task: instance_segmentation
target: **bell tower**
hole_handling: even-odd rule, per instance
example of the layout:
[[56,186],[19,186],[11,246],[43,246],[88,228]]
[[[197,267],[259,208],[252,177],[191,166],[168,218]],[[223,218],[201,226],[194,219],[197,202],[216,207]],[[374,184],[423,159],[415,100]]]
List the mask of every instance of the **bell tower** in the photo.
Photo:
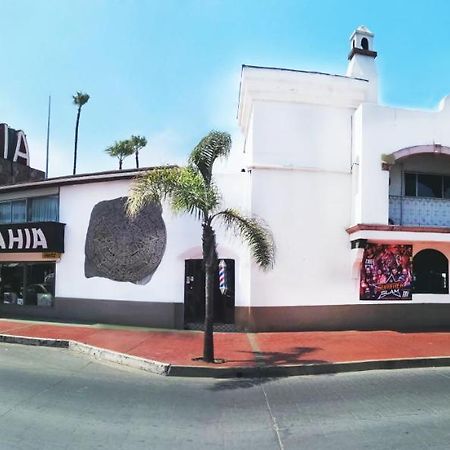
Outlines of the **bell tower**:
[[375,61],[377,54],[373,47],[374,35],[366,26],[359,26],[352,34],[350,37],[350,52],[348,56],[349,62],[346,74],[348,77],[360,78],[368,80],[370,84],[368,101],[373,102],[377,102],[378,98],[378,78],[377,69]]

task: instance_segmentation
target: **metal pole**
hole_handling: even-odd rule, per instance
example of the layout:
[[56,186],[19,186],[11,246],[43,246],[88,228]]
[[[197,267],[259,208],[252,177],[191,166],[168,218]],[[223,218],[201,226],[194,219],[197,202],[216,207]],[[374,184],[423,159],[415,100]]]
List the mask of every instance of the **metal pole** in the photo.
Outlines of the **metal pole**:
[[46,152],[46,164],[45,177],[47,180],[48,176],[48,172],[49,156],[49,151],[50,131],[50,127],[51,107],[51,95],[49,95],[48,108],[48,114],[47,133]]

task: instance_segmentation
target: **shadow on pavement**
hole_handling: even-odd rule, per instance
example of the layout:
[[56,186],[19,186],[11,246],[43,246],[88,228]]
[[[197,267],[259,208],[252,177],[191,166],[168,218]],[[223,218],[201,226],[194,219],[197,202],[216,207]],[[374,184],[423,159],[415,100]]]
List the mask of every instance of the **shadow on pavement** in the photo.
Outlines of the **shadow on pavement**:
[[248,358],[238,359],[226,359],[226,362],[239,363],[248,362],[252,362],[256,361],[257,366],[270,366],[308,364],[319,364],[330,363],[326,360],[316,359],[305,359],[304,356],[322,349],[318,347],[298,347],[289,349],[289,351],[259,352],[240,351],[239,353],[248,355]]
[[282,352],[277,351],[271,352],[261,352],[257,357],[257,361],[269,366],[283,365],[300,364],[320,364],[327,363],[330,361],[318,359],[305,359],[304,356],[314,352],[322,349],[317,347],[296,347],[291,349],[287,353],[286,351]]
[[220,391],[233,390],[253,388],[272,381],[278,378],[273,378],[267,377],[269,378],[253,378],[237,379],[233,379],[222,381],[216,382],[208,388],[208,390],[215,391]]

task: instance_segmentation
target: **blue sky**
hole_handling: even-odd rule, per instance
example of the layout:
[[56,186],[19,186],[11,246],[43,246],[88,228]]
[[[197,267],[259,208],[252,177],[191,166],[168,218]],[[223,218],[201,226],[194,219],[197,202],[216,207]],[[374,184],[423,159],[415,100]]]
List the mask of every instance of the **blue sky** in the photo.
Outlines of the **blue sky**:
[[[249,64],[346,73],[349,34],[359,25],[364,24],[375,33],[375,48],[379,54],[377,61],[381,79],[381,101],[388,104],[434,109],[442,97],[450,93],[450,2],[435,0],[424,2],[407,1],[283,0],[39,0],[0,0],[0,38],[2,53],[0,61],[0,121],[27,132],[32,165],[42,169],[45,164],[45,148],[47,99],[51,92],[53,105],[51,139],[50,176],[71,174],[74,126],[76,111],[70,100],[77,89],[90,93],[91,99],[83,109],[80,128],[78,173],[115,169],[118,162],[105,154],[104,149],[115,141],[136,134],[146,135],[150,144],[142,153],[143,164],[150,165],[182,161],[201,137],[213,128],[230,131],[239,145],[236,114],[241,64]],[[125,162],[125,168],[134,167],[132,158]]]

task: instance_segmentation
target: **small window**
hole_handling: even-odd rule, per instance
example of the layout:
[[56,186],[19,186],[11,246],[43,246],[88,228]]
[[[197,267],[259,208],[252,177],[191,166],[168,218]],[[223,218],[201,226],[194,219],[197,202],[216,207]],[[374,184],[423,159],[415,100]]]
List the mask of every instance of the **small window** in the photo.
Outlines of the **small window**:
[[47,196],[3,202],[0,202],[0,224],[15,223],[59,221],[59,199],[57,195]]
[[0,223],[4,224],[7,223],[15,223],[26,222],[26,200],[19,200],[15,201],[1,202],[0,205]]
[[414,198],[417,194],[416,191],[416,174],[405,173],[405,196],[414,196]]
[[16,201],[12,201],[11,204],[12,213],[11,214],[11,219],[12,223],[17,223],[26,222],[27,215],[26,206],[26,200],[20,200]]
[[38,197],[29,199],[28,221],[33,222],[58,221],[58,196],[49,196],[47,197]]
[[442,198],[442,176],[430,175],[422,175],[418,174],[417,177],[417,195],[420,197],[425,197]]
[[444,192],[443,191],[444,197],[444,198],[449,199],[450,199],[450,177],[448,176],[444,176],[444,179],[443,184],[444,184],[443,188]]
[[368,39],[364,37],[361,40],[361,45],[362,49],[367,50],[369,49],[369,46]]
[[1,202],[0,205],[0,224],[4,224],[11,223],[11,202]]

